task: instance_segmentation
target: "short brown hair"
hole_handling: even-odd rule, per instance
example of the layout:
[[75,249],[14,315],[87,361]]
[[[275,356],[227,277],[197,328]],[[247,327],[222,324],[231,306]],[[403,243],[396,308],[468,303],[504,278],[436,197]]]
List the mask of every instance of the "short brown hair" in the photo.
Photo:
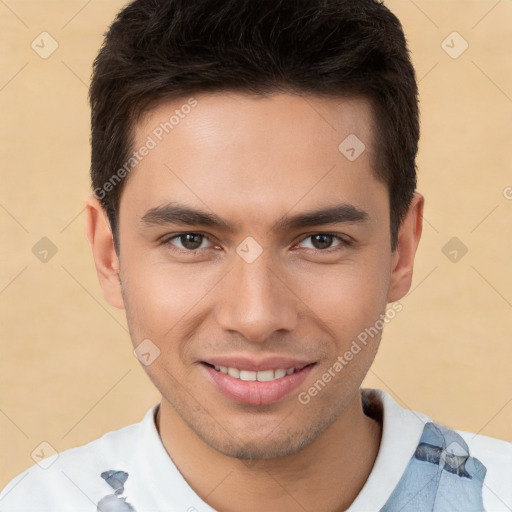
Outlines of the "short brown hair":
[[387,185],[390,204],[391,250],[396,248],[399,227],[410,205],[416,185],[416,158],[419,136],[418,90],[415,75],[400,22],[386,6],[374,0],[135,0],[121,10],[105,35],[104,42],[94,62],[89,96],[91,108],[91,168],[92,186],[108,216],[118,250],[118,213],[121,194],[127,172],[115,173],[125,167],[133,148],[134,126],[144,112],[162,101],[203,92],[227,90],[259,94],[277,91],[326,96],[364,96],[372,102],[376,124],[375,137],[377,156],[374,168],[375,177]]

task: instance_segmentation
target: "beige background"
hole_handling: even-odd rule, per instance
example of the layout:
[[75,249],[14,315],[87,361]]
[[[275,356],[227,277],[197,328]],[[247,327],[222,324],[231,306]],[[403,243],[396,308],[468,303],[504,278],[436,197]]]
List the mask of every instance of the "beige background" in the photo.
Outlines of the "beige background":
[[[84,233],[83,204],[89,192],[89,114],[87,95],[91,66],[105,31],[123,2],[98,0],[37,1],[7,0],[0,2],[0,28],[2,63],[0,70],[1,160],[0,220],[2,241],[0,284],[2,339],[0,418],[0,487],[35,461],[30,455],[44,440],[59,451],[88,442],[106,432],[140,420],[159,397],[132,351],[123,313],[108,306],[102,297]],[[512,187],[511,141],[512,111],[512,1],[464,1],[394,0],[386,3],[403,22],[417,72],[421,94],[422,128],[419,157],[419,191],[426,197],[425,222],[411,292],[401,301],[405,309],[384,330],[383,343],[364,385],[386,389],[399,403],[456,428],[512,440]],[[47,60],[40,57],[30,46],[46,30],[58,43],[58,48]],[[457,59],[450,57],[440,44],[456,30],[470,46]],[[59,251],[44,263],[33,254],[32,247],[43,237],[49,238]],[[468,247],[468,253],[453,263],[441,250],[453,236]],[[446,43],[459,51],[463,42],[451,36]]]

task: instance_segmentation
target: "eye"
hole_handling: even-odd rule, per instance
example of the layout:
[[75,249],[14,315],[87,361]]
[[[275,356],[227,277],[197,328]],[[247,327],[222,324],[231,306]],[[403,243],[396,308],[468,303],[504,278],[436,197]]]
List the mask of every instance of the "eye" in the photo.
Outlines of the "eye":
[[[189,254],[194,254],[199,251],[211,247],[203,244],[210,241],[204,233],[190,232],[186,232],[167,236],[162,240],[162,244],[170,247],[174,251]],[[306,248],[322,252],[330,252],[335,251],[347,246],[351,245],[351,241],[337,234],[331,233],[316,233],[305,237],[299,245],[310,239],[311,239],[310,247]],[[333,247],[332,243],[338,241]]]
[[334,246],[334,251],[338,247],[342,247],[350,245],[350,241],[344,238],[339,235],[332,233],[316,233],[306,237],[303,241],[311,239],[312,243],[311,242],[312,247],[308,247],[315,250],[319,250],[326,253],[326,249],[330,249],[334,240],[336,239],[340,242]]
[[179,251],[184,252],[188,252],[192,253],[198,250],[206,248],[207,247],[201,247],[203,242],[207,239],[206,235],[199,233],[182,233],[174,235],[169,236],[162,240],[162,244],[168,244],[173,246],[177,246],[171,241],[176,240],[182,245],[177,247]]

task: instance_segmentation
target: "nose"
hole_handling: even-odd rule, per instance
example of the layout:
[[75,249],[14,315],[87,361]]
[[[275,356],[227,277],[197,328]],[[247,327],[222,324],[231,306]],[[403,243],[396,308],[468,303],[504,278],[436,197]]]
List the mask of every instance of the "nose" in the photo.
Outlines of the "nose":
[[222,298],[217,305],[216,312],[216,318],[218,323],[224,330],[237,333],[250,342],[261,343],[270,338],[275,331],[291,331],[295,329],[298,319],[300,299],[296,296],[285,279],[284,274],[271,260],[268,254],[264,251],[255,261],[249,263],[237,256],[233,268],[224,281]]

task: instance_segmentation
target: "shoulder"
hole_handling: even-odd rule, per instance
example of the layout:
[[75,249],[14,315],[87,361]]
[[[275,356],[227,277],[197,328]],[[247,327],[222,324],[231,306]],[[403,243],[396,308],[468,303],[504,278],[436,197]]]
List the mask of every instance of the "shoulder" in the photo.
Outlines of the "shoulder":
[[468,444],[473,456],[481,459],[493,464],[508,466],[512,466],[512,442],[483,435],[459,430],[454,431]]
[[403,407],[384,391],[375,389],[364,389],[363,394],[363,406],[366,413],[383,424],[381,446],[372,472],[350,511],[360,511],[374,509],[383,512],[400,510],[404,512],[424,510],[431,510],[434,502],[442,503],[450,510],[506,512],[512,510],[512,443],[474,433],[454,429],[438,423],[426,415]]
[[[453,469],[459,474],[464,473],[469,460],[473,461],[471,469],[485,480],[486,485],[496,484],[496,488],[507,488],[510,493],[512,486],[512,443],[507,441],[475,433],[454,429],[433,421],[426,423],[416,453],[417,457],[427,456],[426,452],[432,447],[438,447],[445,457],[442,462],[447,469]],[[500,477],[507,476],[506,480]]]
[[107,468],[130,467],[133,455],[133,447],[140,437],[142,426],[154,408],[148,411],[144,420],[110,432],[86,444],[44,458],[11,480],[0,494],[0,512],[17,512],[31,510],[54,512],[60,503],[63,509],[76,511],[91,510],[91,506],[113,490],[100,475]]
[[[419,499],[420,495],[425,510],[435,502],[449,505],[455,510],[465,510],[474,512],[487,510],[500,511],[510,510],[512,489],[512,444],[506,441],[463,431],[459,431],[429,420],[424,426],[420,440],[404,474],[389,503],[392,510],[405,499]],[[432,489],[426,490],[432,483]]]
[[467,443],[469,454],[475,459],[481,462],[486,470],[483,488],[483,496],[485,505],[487,510],[495,511],[512,509],[512,443],[507,441],[469,432],[457,430],[457,434]]

